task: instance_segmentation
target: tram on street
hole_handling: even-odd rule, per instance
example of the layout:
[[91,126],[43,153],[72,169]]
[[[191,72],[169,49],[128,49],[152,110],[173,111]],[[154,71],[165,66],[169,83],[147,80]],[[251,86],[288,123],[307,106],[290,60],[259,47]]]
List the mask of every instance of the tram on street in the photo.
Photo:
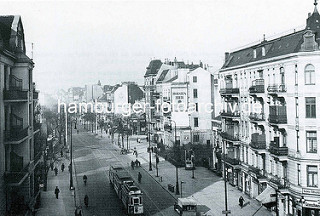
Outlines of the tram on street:
[[142,194],[143,194],[139,187],[134,184],[134,180],[133,180],[128,172],[122,167],[118,165],[115,165],[110,167],[109,174],[109,178],[110,182],[113,186],[113,187],[119,198],[122,202],[126,210],[126,213],[131,216],[132,215],[144,215],[144,212]]

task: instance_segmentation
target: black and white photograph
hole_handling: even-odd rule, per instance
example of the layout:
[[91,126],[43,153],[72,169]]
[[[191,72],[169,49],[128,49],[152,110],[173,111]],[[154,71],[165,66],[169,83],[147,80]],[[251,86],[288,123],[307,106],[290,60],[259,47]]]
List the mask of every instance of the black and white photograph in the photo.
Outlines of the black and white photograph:
[[320,216],[320,148],[317,144],[318,130],[320,135],[320,2],[316,0],[94,0],[26,0],[8,1],[0,0],[0,216],[247,216]]

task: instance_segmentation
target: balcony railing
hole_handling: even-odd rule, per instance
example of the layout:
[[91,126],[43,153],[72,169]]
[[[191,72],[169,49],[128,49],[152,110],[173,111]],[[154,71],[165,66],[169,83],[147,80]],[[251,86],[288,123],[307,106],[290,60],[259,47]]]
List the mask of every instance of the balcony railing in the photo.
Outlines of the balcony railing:
[[238,94],[239,92],[239,88],[224,88],[219,90],[220,94]]
[[286,86],[283,84],[279,85],[269,85],[267,89],[268,92],[271,93],[277,93],[286,92],[287,90],[286,91]]
[[22,86],[23,82],[22,79],[20,79],[13,75],[10,75],[10,80],[9,84],[10,88],[8,89],[13,90],[20,90],[20,91],[22,90]]
[[15,184],[20,185],[27,176],[28,176],[29,172],[29,168],[30,164],[29,164],[21,170],[16,172],[17,171],[11,172],[5,172],[5,181],[9,184]]
[[277,142],[273,141],[271,141],[269,147],[269,152],[274,155],[281,156],[287,156],[288,154],[288,147],[283,146],[281,147],[278,146]]
[[235,135],[229,132],[221,132],[221,137],[231,141],[239,141],[239,135]]
[[249,120],[256,121],[264,121],[265,120],[264,117],[264,113],[250,113],[249,118],[251,119]]
[[39,130],[41,127],[41,123],[35,122],[34,121],[33,128],[34,126],[34,131]]
[[5,137],[5,141],[18,141],[23,139],[28,136],[28,127],[24,128],[24,130],[21,126],[21,128],[11,128],[11,130],[5,130],[4,133]]
[[249,92],[252,93],[263,93],[265,92],[264,83],[264,79],[256,79],[258,80],[254,80],[251,87],[249,88]]
[[33,91],[33,99],[37,100],[38,98],[39,92],[35,91]]
[[4,96],[4,100],[27,100],[28,98],[28,90],[4,90],[3,92]]
[[260,173],[260,170],[262,170],[258,168],[253,166],[249,166],[249,171],[250,171],[255,174],[256,174],[257,177],[262,176]]
[[269,113],[270,111],[269,117],[269,121],[270,123],[281,124],[286,124],[287,122],[286,106],[269,106]]
[[228,111],[223,110],[221,113],[221,116],[232,117],[240,117],[240,112],[238,111],[232,112],[228,110]]
[[226,157],[222,157],[222,159],[225,158],[225,162],[230,164],[233,165],[239,165],[240,164],[240,160],[236,158],[232,158],[227,155],[223,155]]
[[253,133],[251,136],[251,141],[250,146],[255,149],[266,149],[266,138],[265,134],[261,134],[261,135],[258,133]]
[[164,130],[169,131],[173,130],[172,129],[171,125],[164,125]]

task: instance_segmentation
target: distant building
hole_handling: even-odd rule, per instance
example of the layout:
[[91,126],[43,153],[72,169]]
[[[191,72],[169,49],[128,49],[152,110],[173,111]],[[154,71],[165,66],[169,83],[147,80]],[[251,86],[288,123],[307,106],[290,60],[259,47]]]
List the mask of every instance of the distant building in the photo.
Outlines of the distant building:
[[20,16],[0,16],[0,110],[0,208],[0,215],[30,215],[34,208],[39,205],[40,193],[40,181],[42,178],[42,164],[41,159],[43,148],[40,138],[40,122],[38,106],[38,93],[33,82],[33,74],[34,62],[26,54],[24,31]]
[[[222,142],[217,150],[217,157],[225,156],[226,167],[224,167],[229,182],[243,192],[256,199],[266,206],[270,207],[280,215],[295,215],[308,216],[320,214],[320,193],[319,176],[320,166],[319,162],[320,150],[317,142],[319,135],[319,116],[320,110],[319,106],[320,54],[320,16],[315,2],[314,12],[308,16],[306,28],[271,40],[264,40],[260,43],[231,53],[226,53],[224,64],[219,73],[220,93],[225,104],[237,105],[233,111],[228,105],[221,113],[222,123],[222,130],[221,134]],[[261,107],[254,110],[254,106]]]
[[101,85],[100,81],[98,81],[98,84],[89,85],[85,85],[85,100],[87,103],[92,102],[93,102],[99,98],[103,96],[103,87]]

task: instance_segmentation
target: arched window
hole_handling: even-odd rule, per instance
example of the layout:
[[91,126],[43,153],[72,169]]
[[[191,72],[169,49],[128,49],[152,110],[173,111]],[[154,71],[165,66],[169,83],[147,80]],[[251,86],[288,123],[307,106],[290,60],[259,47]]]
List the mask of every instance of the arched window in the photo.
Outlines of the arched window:
[[308,64],[305,68],[305,84],[308,85],[314,85],[315,83],[315,69],[313,65],[312,64]]

